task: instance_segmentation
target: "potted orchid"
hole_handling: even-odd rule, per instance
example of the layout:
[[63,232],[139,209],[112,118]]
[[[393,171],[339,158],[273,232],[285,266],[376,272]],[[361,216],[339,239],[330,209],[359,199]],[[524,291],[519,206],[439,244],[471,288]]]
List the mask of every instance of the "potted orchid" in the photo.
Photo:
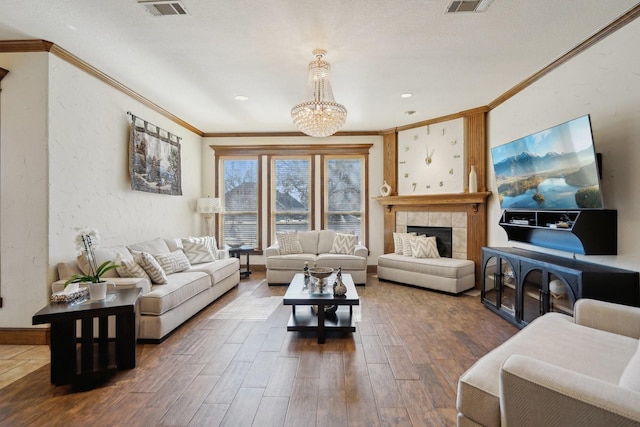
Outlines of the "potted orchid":
[[91,284],[100,284],[100,288],[105,290],[97,290],[97,292],[103,295],[106,289],[106,283],[101,276],[107,272],[120,266],[111,261],[106,261],[98,266],[95,258],[93,249],[97,246],[100,239],[100,234],[96,229],[88,228],[81,228],[75,240],[77,248],[84,253],[88,262],[89,274],[75,274],[68,279],[64,284],[65,288],[70,284],[86,282],[90,284],[90,293],[93,295]]

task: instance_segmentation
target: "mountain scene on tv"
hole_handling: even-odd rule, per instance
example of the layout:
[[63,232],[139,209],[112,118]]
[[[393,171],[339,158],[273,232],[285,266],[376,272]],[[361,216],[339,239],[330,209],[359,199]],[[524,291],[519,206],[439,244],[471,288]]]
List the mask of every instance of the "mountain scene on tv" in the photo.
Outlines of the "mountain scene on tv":
[[492,149],[492,154],[501,208],[558,209],[583,209],[603,207],[595,155],[592,143],[590,124],[586,116]]

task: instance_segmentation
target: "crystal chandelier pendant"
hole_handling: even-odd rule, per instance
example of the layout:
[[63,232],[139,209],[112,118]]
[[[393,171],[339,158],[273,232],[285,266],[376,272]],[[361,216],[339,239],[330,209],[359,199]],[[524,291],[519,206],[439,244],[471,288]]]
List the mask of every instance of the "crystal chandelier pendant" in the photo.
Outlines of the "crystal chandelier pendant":
[[330,64],[322,59],[327,52],[321,49],[317,49],[312,52],[316,59],[309,64],[309,71],[304,102],[292,107],[291,114],[294,123],[301,132],[313,137],[324,137],[332,135],[344,125],[347,114],[346,108],[342,105],[335,102],[330,83]]

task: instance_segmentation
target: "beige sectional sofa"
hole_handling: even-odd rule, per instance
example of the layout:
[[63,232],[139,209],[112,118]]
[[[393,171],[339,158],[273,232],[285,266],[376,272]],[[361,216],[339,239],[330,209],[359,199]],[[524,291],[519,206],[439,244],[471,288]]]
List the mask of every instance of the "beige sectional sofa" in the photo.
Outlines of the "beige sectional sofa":
[[[136,287],[143,289],[139,302],[139,310],[140,314],[138,340],[160,342],[173,330],[239,283],[239,259],[228,256],[227,252],[213,248],[212,253],[214,261],[188,263],[188,268],[181,271],[166,274],[166,283],[152,283],[151,277],[121,277],[122,269],[113,270],[105,274],[104,278],[114,283],[116,289]],[[145,252],[159,258],[168,256],[176,251],[183,251],[183,239],[164,239],[158,238],[152,240],[131,245],[95,249],[95,255],[98,265],[107,260],[126,260],[130,264],[134,259],[134,254]],[[57,267],[60,279],[52,284],[52,292],[62,290],[66,279],[82,272],[82,259],[59,263]]]
[[587,299],[576,301],[573,317],[558,313],[548,313],[536,319],[510,339],[481,358],[459,378],[457,396],[458,426],[640,426],[640,308]]
[[[331,267],[335,269],[342,266],[342,272],[350,274],[355,284],[362,285],[366,283],[368,249],[364,246],[356,243],[346,250],[341,250],[334,246],[334,242],[338,233],[330,230],[316,230],[304,232],[297,232],[297,240],[300,245],[299,250],[291,252],[281,250],[279,243],[275,243],[267,248],[264,253],[266,270],[266,277],[269,284],[289,284],[295,274],[303,271],[305,261],[311,268],[314,264],[320,267]],[[334,253],[339,251],[349,253]]]

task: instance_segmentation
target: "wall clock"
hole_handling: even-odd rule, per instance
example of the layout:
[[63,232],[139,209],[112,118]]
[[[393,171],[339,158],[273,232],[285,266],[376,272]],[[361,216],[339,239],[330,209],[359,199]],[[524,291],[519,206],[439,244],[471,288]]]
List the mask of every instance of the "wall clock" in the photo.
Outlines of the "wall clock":
[[459,193],[464,191],[465,170],[464,172],[464,123],[463,118],[453,120],[398,132],[398,190],[399,195],[435,194],[442,193]]

